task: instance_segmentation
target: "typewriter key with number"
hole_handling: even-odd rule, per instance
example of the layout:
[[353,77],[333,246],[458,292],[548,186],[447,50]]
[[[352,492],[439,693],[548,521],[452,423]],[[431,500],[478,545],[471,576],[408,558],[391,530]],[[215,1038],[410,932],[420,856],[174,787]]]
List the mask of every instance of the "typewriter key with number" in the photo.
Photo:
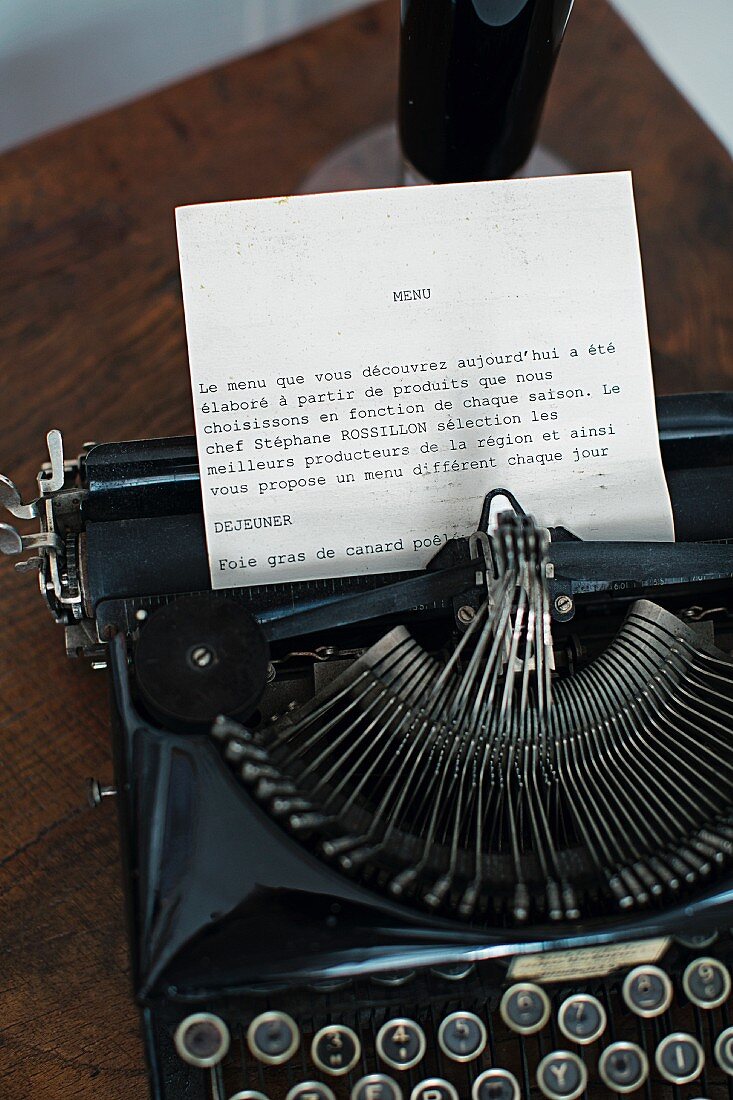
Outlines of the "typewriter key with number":
[[422,1028],[414,1021],[404,1018],[396,1018],[385,1023],[379,1030],[376,1040],[376,1046],[379,1057],[395,1069],[404,1070],[412,1068],[423,1058],[426,1047],[426,1040]]
[[322,1070],[334,1076],[339,1076],[348,1073],[358,1061],[361,1051],[360,1041],[354,1032],[350,1028],[340,1025],[330,1025],[321,1029],[313,1038],[311,1050],[311,1055],[314,1063]]
[[550,1003],[547,995],[541,987],[531,983],[518,983],[506,990],[500,1004],[500,1012],[504,1021],[510,1029],[522,1035],[530,1035],[542,1029],[548,1021],[550,1014]]
[[731,991],[731,978],[729,972],[725,966],[715,958],[707,957],[702,957],[694,960],[686,967],[683,977],[683,988],[689,1000],[699,1007],[707,1009],[713,1009],[718,1007],[726,1001]]
[[607,1019],[605,1010],[596,997],[586,994],[576,994],[567,998],[560,1007],[558,1014],[558,1026],[565,1037],[581,1045],[586,1045],[595,1041],[605,1030]]
[[458,1062],[468,1062],[478,1057],[483,1051],[486,1045],[487,1037],[486,1027],[478,1016],[469,1012],[458,1011],[451,1014],[442,1021],[438,1033],[438,1042],[445,1055],[452,1060]]
[[646,1018],[655,1017],[665,1012],[671,1003],[673,993],[671,981],[664,971],[654,965],[645,965],[634,968],[625,978],[622,989],[623,998],[627,1005],[636,1015]]

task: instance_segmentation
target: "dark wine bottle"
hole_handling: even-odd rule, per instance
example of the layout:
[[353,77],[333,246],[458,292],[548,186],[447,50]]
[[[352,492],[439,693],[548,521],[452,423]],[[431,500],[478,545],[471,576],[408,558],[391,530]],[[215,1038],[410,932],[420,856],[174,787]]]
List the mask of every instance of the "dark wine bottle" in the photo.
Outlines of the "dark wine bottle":
[[573,0],[402,0],[399,112],[400,139],[405,157],[414,169],[433,183],[508,178],[524,164],[534,143],[545,98]]

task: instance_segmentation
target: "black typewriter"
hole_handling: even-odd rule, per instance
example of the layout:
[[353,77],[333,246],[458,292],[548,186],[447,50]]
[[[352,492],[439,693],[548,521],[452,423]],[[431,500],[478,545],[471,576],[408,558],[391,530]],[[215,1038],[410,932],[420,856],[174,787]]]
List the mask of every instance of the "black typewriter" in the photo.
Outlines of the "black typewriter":
[[[59,433],[49,433],[50,460],[39,473],[39,497],[27,505],[9,480],[0,481],[0,500],[14,517],[41,523],[32,535],[0,524],[0,546],[40,579],[41,594],[65,630],[68,653],[108,665],[111,678],[115,766],[135,995],[141,1011],[152,1098],[169,1100],[561,1100],[629,1093],[680,1100],[733,1097],[733,395],[709,394],[658,400],[660,439],[679,541],[674,544],[585,543],[567,529],[539,529],[506,487],[491,486],[474,534],[445,545],[424,572],[211,591],[195,444],[189,437],[88,446],[76,461],[64,462]],[[488,518],[499,497],[506,507],[490,534]]]

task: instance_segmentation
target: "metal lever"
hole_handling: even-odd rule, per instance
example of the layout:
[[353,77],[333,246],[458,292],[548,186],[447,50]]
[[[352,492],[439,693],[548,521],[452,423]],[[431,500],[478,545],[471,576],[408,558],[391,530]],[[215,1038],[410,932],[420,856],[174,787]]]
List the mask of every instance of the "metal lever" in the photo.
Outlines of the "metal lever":
[[52,550],[59,552],[63,545],[60,536],[53,532],[40,532],[22,536],[14,527],[4,523],[0,523],[0,552],[9,555],[16,555],[28,550]]
[[34,501],[28,504],[23,504],[18,490],[14,483],[4,475],[0,474],[0,503],[15,517],[21,519],[32,519],[38,517],[38,500]]
[[[47,433],[47,443],[50,461],[39,476],[39,486],[41,497],[24,505],[18,488],[10,479],[0,473],[0,503],[14,516],[19,519],[36,519],[40,513],[41,499],[63,488],[65,478],[62,435],[58,429],[53,429]],[[4,550],[8,553],[14,553],[19,551]]]

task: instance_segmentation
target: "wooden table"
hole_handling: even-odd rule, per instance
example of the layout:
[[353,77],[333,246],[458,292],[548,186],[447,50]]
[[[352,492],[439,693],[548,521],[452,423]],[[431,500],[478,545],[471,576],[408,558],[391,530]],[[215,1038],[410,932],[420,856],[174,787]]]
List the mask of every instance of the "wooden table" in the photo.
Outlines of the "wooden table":
[[[61,427],[72,453],[87,439],[107,440],[190,432],[192,423],[173,213],[178,204],[286,193],[294,189],[312,165],[350,135],[392,116],[395,100],[398,5],[390,0],[253,57],[232,63],[9,153],[0,159],[0,331],[3,337],[0,469],[16,478],[29,496],[50,426]],[[4,626],[0,638],[0,990],[0,1095],[8,1100],[141,1100],[146,1093],[136,1014],[130,1001],[114,808],[107,803],[95,812],[85,806],[84,779],[89,775],[110,776],[105,675],[64,657],[62,632],[48,620],[31,577],[15,576],[7,560],[0,574],[0,602]],[[733,207],[733,171],[728,155],[654,65],[622,22],[601,0],[578,0],[548,103],[542,138],[581,171],[633,168],[658,391],[729,388],[733,380],[733,257],[730,248]]]

